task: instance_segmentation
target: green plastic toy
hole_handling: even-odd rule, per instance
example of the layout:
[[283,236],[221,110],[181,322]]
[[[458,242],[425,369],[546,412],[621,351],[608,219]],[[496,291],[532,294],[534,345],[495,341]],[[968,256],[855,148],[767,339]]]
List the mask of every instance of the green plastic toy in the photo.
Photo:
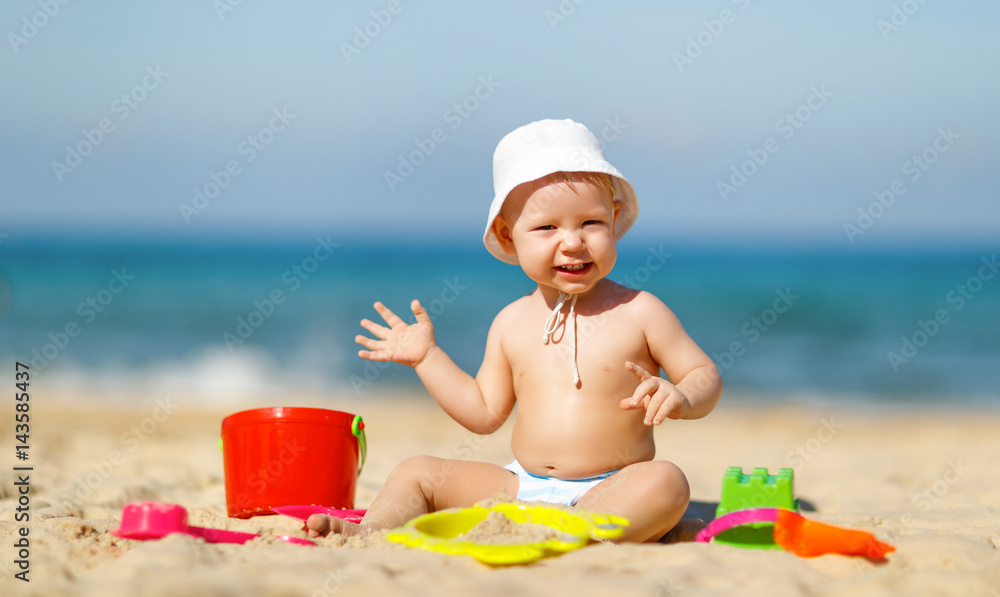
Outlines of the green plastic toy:
[[[729,467],[723,478],[720,502],[715,515],[719,517],[731,512],[751,508],[779,508],[799,512],[799,502],[794,497],[793,487],[794,471],[789,468],[781,468],[776,475],[770,475],[767,469],[762,467],[754,468],[751,474],[745,475],[740,467]],[[758,522],[726,530],[714,537],[713,542],[739,547],[761,549],[782,549],[774,540],[774,522]]]

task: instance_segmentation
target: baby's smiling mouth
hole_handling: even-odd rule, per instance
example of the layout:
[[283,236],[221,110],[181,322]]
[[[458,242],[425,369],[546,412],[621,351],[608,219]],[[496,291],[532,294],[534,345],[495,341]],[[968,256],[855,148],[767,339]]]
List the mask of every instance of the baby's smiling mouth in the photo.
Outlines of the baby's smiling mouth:
[[582,274],[589,270],[592,264],[590,263],[580,263],[576,264],[571,264],[556,266],[553,268],[560,272],[568,274]]

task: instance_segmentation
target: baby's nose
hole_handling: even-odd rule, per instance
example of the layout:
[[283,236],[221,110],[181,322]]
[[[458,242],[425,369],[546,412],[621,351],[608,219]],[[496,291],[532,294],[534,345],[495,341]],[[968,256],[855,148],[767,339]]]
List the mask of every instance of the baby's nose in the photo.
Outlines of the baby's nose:
[[582,231],[578,229],[564,231],[562,242],[563,251],[578,251],[584,249],[584,244],[582,236]]

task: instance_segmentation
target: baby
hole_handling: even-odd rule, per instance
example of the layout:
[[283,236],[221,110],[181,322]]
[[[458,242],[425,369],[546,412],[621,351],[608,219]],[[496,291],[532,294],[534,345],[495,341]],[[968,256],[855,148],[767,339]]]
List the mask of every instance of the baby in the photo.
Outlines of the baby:
[[[543,120],[516,129],[499,142],[494,155],[494,197],[483,241],[492,256],[521,267],[538,288],[504,308],[490,326],[482,365],[474,378],[459,368],[435,342],[431,318],[416,299],[410,304],[417,321],[409,325],[379,302],[374,305],[386,325],[364,320],[360,324],[376,338],[357,336],[361,357],[377,361],[389,360],[413,367],[431,395],[450,416],[474,433],[493,433],[519,405],[512,441],[513,463],[503,467],[494,464],[420,456],[406,460],[391,473],[360,525],[317,514],[306,522],[310,537],[335,532],[350,534],[399,526],[420,514],[452,507],[467,507],[503,488],[520,499],[545,501],[623,516],[631,521],[622,540],[636,542],[657,541],[680,520],[690,500],[686,476],[672,462],[654,459],[653,426],[669,419],[697,419],[709,413],[719,400],[723,385],[713,361],[692,341],[672,311],[650,293],[631,289],[606,279],[616,262],[616,241],[633,225],[639,209],[631,184],[606,159],[595,136],[585,127],[570,120]],[[583,325],[589,331],[584,339],[577,332]]]

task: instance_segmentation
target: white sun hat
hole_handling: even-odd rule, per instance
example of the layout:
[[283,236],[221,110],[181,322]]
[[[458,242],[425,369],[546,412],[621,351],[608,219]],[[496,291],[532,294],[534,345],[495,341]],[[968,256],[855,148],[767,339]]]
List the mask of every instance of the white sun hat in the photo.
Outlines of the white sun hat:
[[517,256],[505,253],[492,230],[493,224],[509,194],[516,187],[557,172],[592,172],[611,175],[614,191],[614,200],[622,202],[614,227],[615,238],[620,239],[634,223],[638,214],[638,203],[632,186],[618,170],[607,161],[598,140],[587,127],[571,120],[556,120],[548,119],[530,123],[514,130],[501,139],[494,153],[493,166],[495,197],[491,205],[483,240],[488,252],[505,263],[518,264]]

